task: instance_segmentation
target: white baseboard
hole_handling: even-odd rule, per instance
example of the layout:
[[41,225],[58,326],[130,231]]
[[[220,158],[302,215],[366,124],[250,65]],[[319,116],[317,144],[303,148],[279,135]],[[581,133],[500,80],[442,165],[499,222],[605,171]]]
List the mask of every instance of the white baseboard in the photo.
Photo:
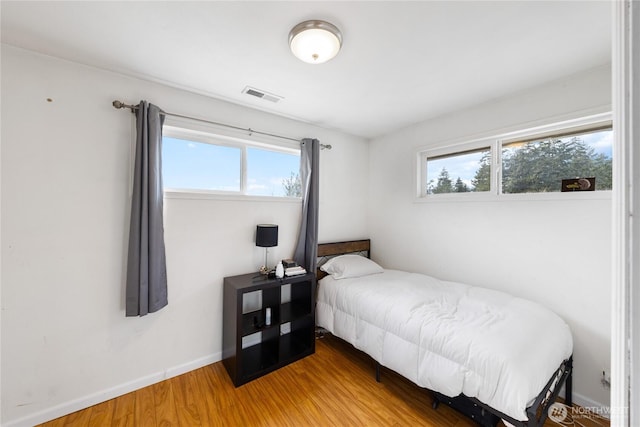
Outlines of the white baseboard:
[[3,424],[3,427],[31,427],[86,408],[142,388],[214,363],[222,360],[222,353],[218,352],[174,367],[169,368],[164,371],[152,374],[84,397],[66,402],[16,420],[13,420]]

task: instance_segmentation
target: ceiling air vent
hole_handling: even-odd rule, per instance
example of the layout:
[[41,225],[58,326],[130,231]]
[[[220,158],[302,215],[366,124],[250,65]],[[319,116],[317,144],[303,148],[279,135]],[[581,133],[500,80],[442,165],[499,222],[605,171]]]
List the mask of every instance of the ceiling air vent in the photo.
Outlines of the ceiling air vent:
[[254,88],[247,86],[242,91],[242,93],[262,99],[274,103],[276,103],[284,99],[284,97],[273,94]]

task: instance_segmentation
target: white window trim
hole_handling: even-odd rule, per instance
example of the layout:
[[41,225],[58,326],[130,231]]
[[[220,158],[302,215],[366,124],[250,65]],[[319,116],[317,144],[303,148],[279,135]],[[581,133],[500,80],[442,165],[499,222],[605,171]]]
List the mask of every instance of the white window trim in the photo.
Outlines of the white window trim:
[[[427,173],[427,158],[450,154],[454,154],[486,148],[488,148],[492,151],[494,150],[495,140],[491,138],[485,138],[459,144],[451,145],[419,151],[418,154],[418,167],[420,171],[417,175],[417,191],[416,196],[420,199],[426,199],[430,198],[442,200],[456,199],[462,197],[466,199],[486,198],[486,196],[490,195],[491,191],[485,192],[451,193],[431,194],[427,195],[427,183],[426,179]],[[494,182],[495,178],[492,173],[491,180],[491,188],[494,188]],[[495,160],[495,156],[492,156],[492,164]]]
[[273,141],[267,137],[256,136],[254,141],[224,134],[220,130],[208,125],[200,124],[196,126],[191,122],[173,118],[165,122],[163,129],[163,137],[183,139],[220,146],[237,148],[241,150],[240,161],[240,190],[236,191],[164,188],[164,199],[173,199],[214,200],[244,201],[301,203],[301,197],[262,196],[246,194],[247,188],[247,149],[251,147],[269,151],[296,155],[301,156],[301,147],[294,142],[282,141]]
[[[460,141],[446,143],[437,147],[420,147],[415,151],[416,167],[415,172],[416,182],[414,203],[464,202],[479,201],[483,202],[496,201],[529,201],[533,200],[546,201],[585,200],[612,199],[612,190],[604,190],[589,192],[581,192],[568,194],[560,192],[507,194],[502,193],[501,178],[501,166],[502,145],[507,143],[525,139],[542,137],[562,131],[577,132],[602,125],[612,124],[612,113],[608,111],[577,118],[570,119],[492,135],[488,137],[476,138],[472,140]],[[450,193],[426,195],[426,158],[431,157],[468,151],[488,147],[493,151],[492,159],[491,190],[486,192]]]
[[[170,132],[183,132],[187,135],[191,135],[198,134],[207,137],[215,137],[216,140],[225,140],[232,144],[244,144],[262,148],[280,150],[293,153],[300,153],[300,146],[298,142],[288,140],[276,137],[272,137],[260,134],[244,134],[242,131],[215,126],[207,123],[195,122],[191,120],[170,116],[165,119],[163,129],[163,133]],[[238,136],[239,133],[243,135]]]
[[234,201],[253,202],[284,203],[290,203],[301,204],[302,199],[298,197],[288,197],[270,196],[250,195],[219,192],[203,190],[176,190],[168,189],[164,191],[164,199],[200,200]]

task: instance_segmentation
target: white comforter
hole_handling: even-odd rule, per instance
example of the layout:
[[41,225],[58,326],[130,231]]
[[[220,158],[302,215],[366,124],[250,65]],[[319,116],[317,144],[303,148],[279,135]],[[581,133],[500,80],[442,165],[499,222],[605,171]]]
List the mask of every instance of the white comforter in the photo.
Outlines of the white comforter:
[[540,392],[560,364],[572,354],[572,336],[566,323],[554,313],[538,304],[497,291],[451,282],[444,282],[429,276],[385,269],[384,273],[355,278],[335,280],[329,275],[319,282],[317,305],[317,324],[365,352],[382,365],[395,371],[418,385],[452,397],[462,394],[476,398],[497,410],[518,420],[527,421],[526,408]]

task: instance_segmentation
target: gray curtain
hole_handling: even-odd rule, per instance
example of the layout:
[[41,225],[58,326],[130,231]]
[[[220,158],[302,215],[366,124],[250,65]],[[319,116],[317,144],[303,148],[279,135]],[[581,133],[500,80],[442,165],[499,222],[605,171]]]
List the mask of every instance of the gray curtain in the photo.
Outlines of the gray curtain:
[[163,222],[163,195],[161,157],[162,141],[162,128],[165,114],[156,106],[141,100],[136,114],[137,132],[133,190],[132,198],[126,288],[126,316],[142,316],[158,310],[167,305],[167,285]]
[[301,165],[300,170],[302,189],[302,216],[300,230],[296,247],[294,253],[294,259],[298,264],[303,266],[311,273],[315,273],[317,264],[318,224],[319,180],[319,160],[320,142],[316,139],[303,139],[301,146]]

